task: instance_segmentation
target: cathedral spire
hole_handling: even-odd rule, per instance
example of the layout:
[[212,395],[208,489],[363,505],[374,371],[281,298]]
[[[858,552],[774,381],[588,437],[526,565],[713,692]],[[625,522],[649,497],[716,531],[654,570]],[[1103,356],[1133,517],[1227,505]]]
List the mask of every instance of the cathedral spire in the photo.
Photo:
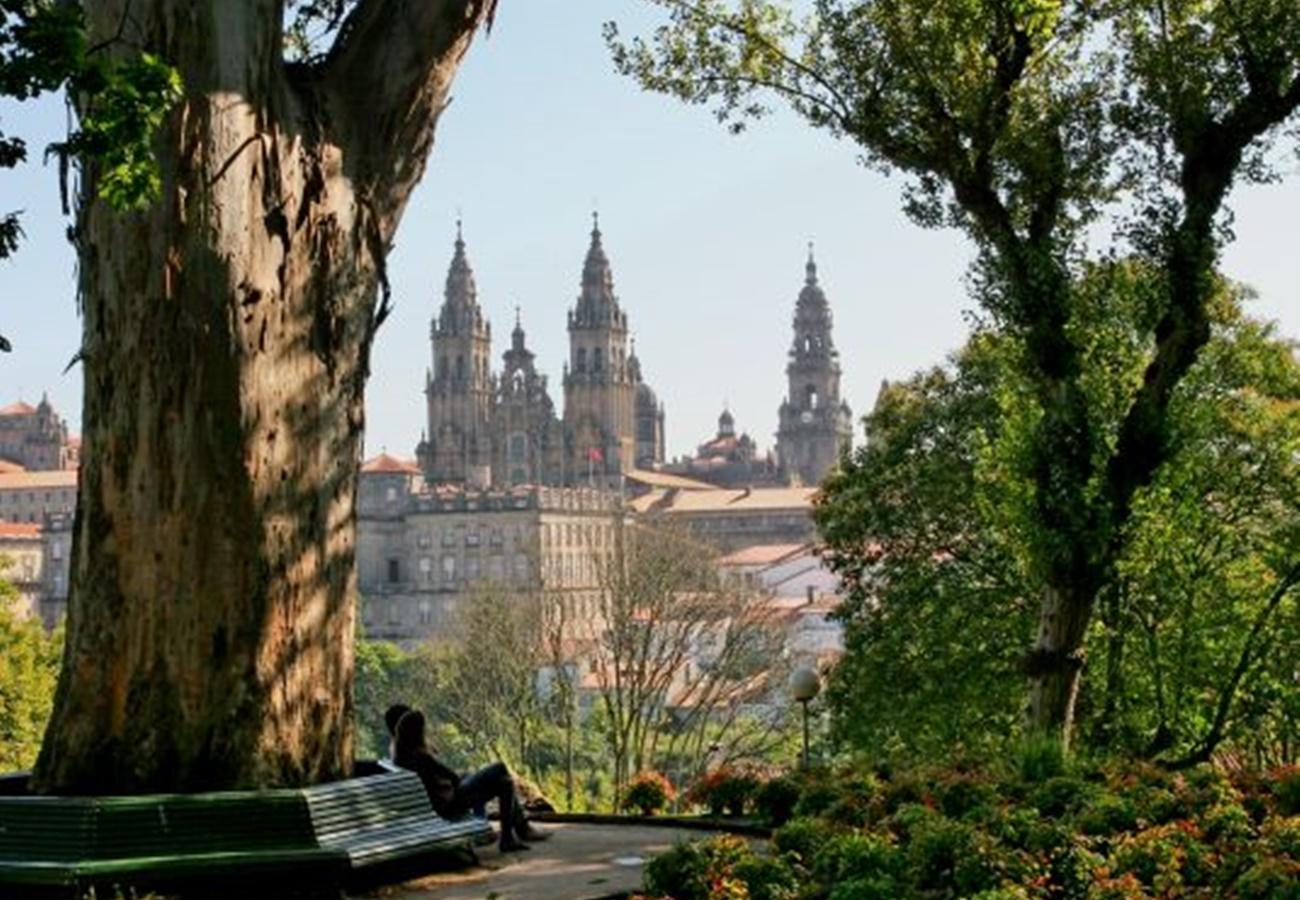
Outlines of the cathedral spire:
[[517,304],[515,308],[516,318],[515,326],[512,332],[512,347],[515,351],[520,352],[525,350],[525,333],[521,323],[521,313],[520,306]]
[[589,247],[584,262],[582,278],[582,290],[577,306],[576,313],[580,320],[593,324],[601,322],[618,320],[620,316],[617,300],[614,291],[611,265],[603,246],[598,213],[593,212]]
[[817,270],[814,252],[814,243],[810,240],[808,243],[808,256],[806,264],[806,284],[809,286],[817,286]]
[[477,291],[473,271],[468,261],[461,220],[458,218],[456,224],[456,236],[453,256],[447,275],[444,295],[445,299],[444,312],[449,308],[456,307],[474,309],[477,305]]

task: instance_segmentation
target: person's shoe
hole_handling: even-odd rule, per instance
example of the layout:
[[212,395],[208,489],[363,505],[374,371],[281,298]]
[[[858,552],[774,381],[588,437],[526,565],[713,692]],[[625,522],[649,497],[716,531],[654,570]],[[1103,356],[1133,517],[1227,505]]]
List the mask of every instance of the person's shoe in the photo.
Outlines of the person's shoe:
[[529,842],[542,842],[548,840],[551,835],[548,831],[542,830],[530,824],[526,824],[518,833],[521,840]]
[[507,840],[502,840],[499,845],[501,853],[509,853],[523,851],[527,851],[531,849],[529,845],[517,839],[513,839]]

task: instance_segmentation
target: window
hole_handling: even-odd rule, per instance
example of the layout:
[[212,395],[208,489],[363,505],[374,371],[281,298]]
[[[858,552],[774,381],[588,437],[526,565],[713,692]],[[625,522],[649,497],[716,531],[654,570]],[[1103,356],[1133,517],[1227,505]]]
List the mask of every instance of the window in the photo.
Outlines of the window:
[[62,546],[62,542],[56,541],[51,544],[51,555],[53,560],[61,560],[63,555]]
[[419,604],[419,620],[422,625],[429,625],[432,621],[432,603],[427,599],[422,599]]
[[400,559],[396,558],[389,558],[387,561],[387,581],[390,583],[398,583],[401,579],[401,572]]
[[593,362],[592,366],[593,372],[601,372],[603,368],[603,351],[600,347],[593,349]]
[[426,576],[426,580],[430,580],[433,567],[432,559],[426,556],[419,559],[419,566],[420,572]]
[[465,541],[467,546],[475,547],[479,545],[481,540],[479,525],[472,525],[467,529]]
[[456,356],[456,375],[457,379],[463,379],[465,375],[465,362],[463,356]]
[[576,358],[575,367],[577,372],[582,373],[586,373],[587,361],[587,352],[585,348],[578,348]]
[[525,434],[521,433],[514,433],[510,436],[509,445],[510,460],[513,462],[521,462],[526,458],[527,450],[527,438]]
[[421,548],[427,548],[431,546],[433,541],[432,534],[428,532],[421,532],[417,538],[417,545]]
[[396,502],[397,497],[397,488],[394,486],[389,486],[386,490],[386,500],[390,503]]
[[480,571],[480,560],[476,557],[468,557],[466,563],[466,578],[470,580],[478,578]]
[[808,384],[805,389],[806,408],[815,409],[818,407],[818,392],[814,385]]
[[442,570],[444,580],[449,581],[454,580],[456,576],[456,557],[449,555],[444,555],[442,559]]

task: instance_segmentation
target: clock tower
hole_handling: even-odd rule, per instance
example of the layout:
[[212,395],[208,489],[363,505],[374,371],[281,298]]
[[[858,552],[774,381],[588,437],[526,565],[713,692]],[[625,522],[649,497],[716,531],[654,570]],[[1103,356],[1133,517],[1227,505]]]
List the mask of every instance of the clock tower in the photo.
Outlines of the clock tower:
[[850,447],[852,436],[852,412],[840,395],[841,367],[832,339],[832,316],[826,296],[818,281],[817,268],[810,244],[804,285],[798,297],[793,323],[793,341],[787,363],[788,393],[780,408],[776,453],[782,476],[788,481],[816,485],[837,462],[841,453]]

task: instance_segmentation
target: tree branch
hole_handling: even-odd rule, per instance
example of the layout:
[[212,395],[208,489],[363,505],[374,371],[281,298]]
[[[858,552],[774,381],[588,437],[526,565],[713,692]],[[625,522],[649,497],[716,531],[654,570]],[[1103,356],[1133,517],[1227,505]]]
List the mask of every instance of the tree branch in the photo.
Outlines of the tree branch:
[[490,27],[497,0],[361,0],[341,27],[338,38],[322,66],[325,91],[334,103],[345,153],[344,165],[361,195],[370,197],[385,245],[390,240],[411,191],[422,175],[433,143],[436,121],[447,105],[450,86],[479,26]]

